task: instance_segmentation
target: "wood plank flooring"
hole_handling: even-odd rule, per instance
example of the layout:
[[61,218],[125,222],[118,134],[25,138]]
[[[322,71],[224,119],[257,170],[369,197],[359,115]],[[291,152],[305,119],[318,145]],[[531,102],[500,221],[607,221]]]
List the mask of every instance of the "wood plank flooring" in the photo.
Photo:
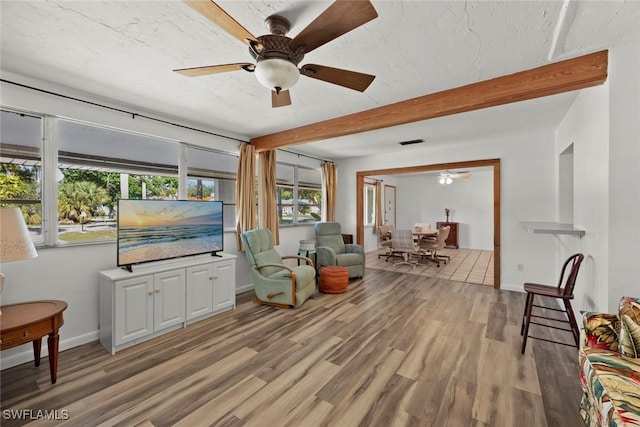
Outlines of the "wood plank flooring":
[[[351,281],[347,293],[338,295],[317,294],[296,311],[256,305],[251,294],[240,295],[237,309],[111,355],[96,342],[60,353],[57,385],[50,384],[46,357],[37,369],[30,363],[1,371],[2,426],[30,425],[111,426],[453,426],[582,426],[578,411],[580,394],[576,349],[530,339],[525,356],[520,355],[520,323],[525,295],[471,284],[397,272],[367,269],[364,279]],[[51,421],[10,419],[8,410],[58,411],[58,415],[68,414],[68,420]]]

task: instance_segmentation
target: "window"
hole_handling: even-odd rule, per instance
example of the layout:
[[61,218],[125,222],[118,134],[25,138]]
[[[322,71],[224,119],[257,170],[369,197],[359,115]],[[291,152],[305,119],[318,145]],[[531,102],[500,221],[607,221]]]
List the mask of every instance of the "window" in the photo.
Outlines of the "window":
[[364,187],[364,226],[370,226],[374,225],[375,219],[375,192],[375,185],[369,184],[365,184]]
[[277,189],[276,193],[277,203],[277,212],[280,225],[293,224],[314,223],[321,220],[322,195],[321,184],[321,173],[320,169],[314,169],[301,166],[278,163],[276,165],[276,173]]
[[298,223],[316,222],[321,221],[321,216],[322,208],[321,203],[322,199],[321,178],[321,173],[320,169],[313,169],[297,166],[298,176],[297,218]]
[[[1,117],[2,143],[0,147],[0,185],[0,205],[21,207],[35,244],[44,245],[113,241],[116,237],[117,205],[120,198],[143,199],[177,199],[184,197],[195,199],[224,201],[225,228],[235,228],[235,192],[237,156],[188,146],[183,150],[178,142],[70,120],[3,109]],[[187,154],[185,195],[180,193],[179,166],[182,153]],[[56,226],[45,227],[48,223]]]
[[1,139],[0,150],[0,204],[4,207],[19,207],[24,216],[33,240],[35,244],[44,244],[42,229],[42,162],[43,118],[36,116],[6,110],[2,110],[0,118]]
[[277,213],[279,221],[279,224],[294,224],[294,211],[295,169],[294,165],[289,165],[278,163],[276,165],[276,176],[277,188],[276,192],[277,206]]
[[188,175],[187,184],[187,198],[193,200],[216,200],[223,201],[224,229],[235,229],[235,201],[236,179],[238,158],[234,155],[193,147],[188,147],[187,152]]
[[141,199],[178,199],[178,172],[179,146],[176,142],[65,120],[58,120],[58,243],[76,243],[112,240],[116,238],[116,213],[118,200],[122,198]]

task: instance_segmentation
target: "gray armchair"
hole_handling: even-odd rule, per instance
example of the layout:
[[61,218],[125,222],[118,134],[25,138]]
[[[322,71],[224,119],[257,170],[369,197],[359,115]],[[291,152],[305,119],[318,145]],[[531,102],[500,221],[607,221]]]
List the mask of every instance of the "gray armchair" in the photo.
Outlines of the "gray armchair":
[[[243,248],[252,269],[254,289],[259,303],[283,307],[298,307],[316,291],[315,271],[312,260],[306,257],[298,256],[287,256],[281,257],[274,248],[274,240],[271,231],[267,229],[254,229],[241,234]],[[297,259],[307,262],[302,265],[291,267],[284,264],[282,260],[290,258]]]
[[349,274],[349,278],[360,277],[364,276],[365,255],[362,247],[356,244],[345,244],[342,236],[340,223],[334,222],[324,222],[315,224],[316,240],[317,244],[316,249],[318,269],[325,266],[338,265],[347,268]]

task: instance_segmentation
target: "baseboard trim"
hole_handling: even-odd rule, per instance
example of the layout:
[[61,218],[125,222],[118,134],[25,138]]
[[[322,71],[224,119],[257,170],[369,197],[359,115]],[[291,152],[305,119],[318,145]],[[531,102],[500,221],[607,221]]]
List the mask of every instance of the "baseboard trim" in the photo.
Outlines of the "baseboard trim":
[[[0,369],[5,369],[33,361],[34,360],[33,349],[33,345],[25,346],[24,345],[25,351],[4,357],[0,361]],[[59,345],[59,352],[92,342],[99,340],[99,331],[95,331],[64,340],[61,339]],[[47,340],[45,336],[42,340],[41,358],[48,356]]]
[[500,289],[504,290],[513,291],[517,292],[524,293],[524,289],[523,285],[515,285],[502,283],[500,287]]
[[253,283],[250,283],[250,284],[239,287],[236,287],[236,295],[239,294],[255,289]]

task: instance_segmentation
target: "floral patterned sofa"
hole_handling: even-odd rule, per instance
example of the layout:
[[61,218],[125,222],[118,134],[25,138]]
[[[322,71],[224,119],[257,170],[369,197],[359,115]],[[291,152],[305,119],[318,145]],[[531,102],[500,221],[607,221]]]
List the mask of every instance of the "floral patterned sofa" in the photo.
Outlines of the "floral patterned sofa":
[[618,314],[595,313],[589,312],[583,314],[584,325],[581,334],[579,358],[580,368],[580,378],[583,391],[580,412],[586,424],[591,427],[600,426],[640,426],[640,298],[623,297],[620,302]]

